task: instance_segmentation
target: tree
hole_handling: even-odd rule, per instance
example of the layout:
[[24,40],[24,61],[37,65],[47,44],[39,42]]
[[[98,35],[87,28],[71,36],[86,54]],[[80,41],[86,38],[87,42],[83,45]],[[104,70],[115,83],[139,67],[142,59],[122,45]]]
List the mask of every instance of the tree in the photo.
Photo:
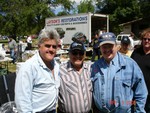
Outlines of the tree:
[[63,5],[66,10],[70,10],[71,4],[71,2],[67,0],[29,0],[1,0],[0,5],[0,13],[1,21],[3,24],[2,28],[0,29],[0,33],[2,33],[6,35],[12,34],[19,35],[28,35],[38,33],[43,27],[44,29],[45,22],[45,18],[55,16],[54,12],[52,8],[55,7],[56,7],[61,4],[62,5]]
[[120,32],[119,24],[124,23],[129,21],[134,20],[143,16],[142,15],[140,8],[139,1],[137,0],[131,0],[133,1],[125,0],[107,0],[105,1],[101,0],[103,1],[98,1],[96,5],[98,10],[96,11],[99,13],[109,14],[110,16],[110,30],[114,32]]
[[69,13],[65,11],[61,11],[63,12],[60,12],[56,15],[58,16],[69,15]]
[[79,3],[81,4],[77,6],[78,10],[78,13],[82,13],[93,12],[94,14],[95,9],[93,4],[93,0],[84,0]]
[[139,0],[139,2],[141,13],[142,13],[144,18],[149,17],[150,17],[150,0]]

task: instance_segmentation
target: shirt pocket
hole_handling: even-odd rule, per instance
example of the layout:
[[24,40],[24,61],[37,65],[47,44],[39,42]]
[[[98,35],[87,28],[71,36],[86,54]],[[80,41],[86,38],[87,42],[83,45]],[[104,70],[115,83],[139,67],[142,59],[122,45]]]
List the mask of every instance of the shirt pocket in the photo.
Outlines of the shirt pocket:
[[96,73],[95,76],[90,80],[94,83],[99,81],[97,80],[101,78],[101,77],[100,73]]
[[66,81],[65,84],[67,92],[71,95],[74,95],[78,93],[78,87],[75,81]]
[[131,80],[130,79],[126,79],[122,81],[123,92],[126,96],[130,96],[131,92]]

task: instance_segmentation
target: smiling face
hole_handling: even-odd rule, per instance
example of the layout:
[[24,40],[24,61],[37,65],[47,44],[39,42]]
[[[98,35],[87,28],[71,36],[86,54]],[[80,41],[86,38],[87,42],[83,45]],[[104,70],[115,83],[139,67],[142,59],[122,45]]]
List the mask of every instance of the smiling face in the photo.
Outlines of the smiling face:
[[116,44],[104,44],[100,46],[100,48],[102,55],[107,62],[107,63],[111,63],[110,62],[115,56],[117,51],[117,47]]
[[52,61],[56,54],[57,46],[56,40],[52,39],[48,39],[43,42],[44,43],[39,44],[39,53],[44,62],[48,62]]
[[69,51],[69,55],[70,61],[75,68],[81,68],[85,57],[85,52],[83,51],[78,50],[74,50],[70,52]]
[[142,44],[145,49],[149,49],[150,51],[150,32],[146,34],[145,35],[142,39]]

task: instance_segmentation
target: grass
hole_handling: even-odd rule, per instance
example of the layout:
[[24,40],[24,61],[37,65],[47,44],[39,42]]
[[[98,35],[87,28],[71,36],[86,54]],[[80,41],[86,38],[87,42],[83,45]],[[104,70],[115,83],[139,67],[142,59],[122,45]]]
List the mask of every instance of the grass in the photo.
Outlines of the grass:
[[[18,68],[15,66],[17,65],[10,62],[8,62],[8,70],[11,74],[11,72],[16,72],[16,68]],[[8,40],[6,40],[0,39],[0,43],[4,44],[6,49],[8,49]],[[33,45],[32,43],[33,46],[33,49],[37,49],[37,41],[39,40],[36,39],[31,40],[33,41]],[[26,39],[22,39],[22,40],[24,43]],[[3,62],[2,64],[6,63],[7,62]]]
[[8,65],[8,71],[11,72],[16,72],[16,64],[13,64],[9,62]]
[[0,76],[3,75],[8,74],[6,73],[11,73],[16,72],[16,65],[9,62],[8,63],[8,68],[7,66],[7,62],[1,62],[0,65]]

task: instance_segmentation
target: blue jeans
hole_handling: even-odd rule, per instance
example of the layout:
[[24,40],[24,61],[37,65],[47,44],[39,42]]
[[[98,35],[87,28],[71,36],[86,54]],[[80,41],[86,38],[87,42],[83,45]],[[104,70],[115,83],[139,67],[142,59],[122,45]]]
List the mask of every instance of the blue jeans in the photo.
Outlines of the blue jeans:
[[10,56],[13,60],[12,59],[12,63],[15,63],[16,59],[16,53],[14,49],[10,49]]

